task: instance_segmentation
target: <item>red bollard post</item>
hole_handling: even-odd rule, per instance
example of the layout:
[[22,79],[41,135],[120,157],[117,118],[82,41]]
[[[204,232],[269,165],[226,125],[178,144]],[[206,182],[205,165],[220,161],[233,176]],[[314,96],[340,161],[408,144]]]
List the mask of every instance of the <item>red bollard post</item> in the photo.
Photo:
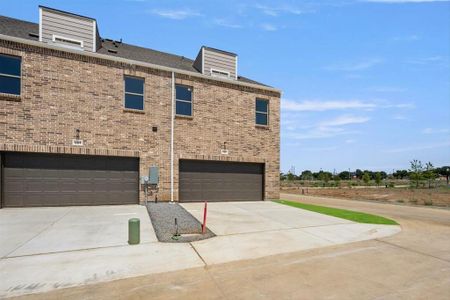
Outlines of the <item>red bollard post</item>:
[[205,201],[204,210],[203,222],[202,227],[202,234],[204,234],[206,230],[206,226],[207,210],[207,201]]

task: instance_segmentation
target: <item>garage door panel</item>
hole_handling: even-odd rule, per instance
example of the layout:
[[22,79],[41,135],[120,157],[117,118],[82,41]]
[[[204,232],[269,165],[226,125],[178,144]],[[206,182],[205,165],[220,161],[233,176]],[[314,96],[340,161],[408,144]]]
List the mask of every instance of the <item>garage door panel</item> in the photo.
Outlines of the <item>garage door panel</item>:
[[4,180],[4,204],[9,207],[34,206],[96,205],[113,204],[137,204],[139,195],[138,188],[139,175],[138,170],[138,159],[134,158],[87,156],[75,155],[63,155],[28,153],[5,153]]
[[263,164],[228,162],[202,161],[180,160],[180,185],[180,202],[197,201],[255,201],[263,199],[263,178],[264,168]]

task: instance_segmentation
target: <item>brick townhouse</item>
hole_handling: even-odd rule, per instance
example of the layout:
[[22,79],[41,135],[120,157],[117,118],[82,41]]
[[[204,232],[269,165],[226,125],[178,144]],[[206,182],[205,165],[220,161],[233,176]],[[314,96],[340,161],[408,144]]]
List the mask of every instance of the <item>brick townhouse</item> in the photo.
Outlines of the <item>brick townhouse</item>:
[[46,7],[39,6],[39,24],[0,16],[0,191],[2,207],[126,204],[143,202],[145,197],[143,179],[152,167],[159,174],[158,196],[159,200],[190,201],[248,201],[279,198],[279,167],[280,91],[271,87],[238,75],[238,56],[234,53],[202,46],[195,60],[103,38],[95,19]]

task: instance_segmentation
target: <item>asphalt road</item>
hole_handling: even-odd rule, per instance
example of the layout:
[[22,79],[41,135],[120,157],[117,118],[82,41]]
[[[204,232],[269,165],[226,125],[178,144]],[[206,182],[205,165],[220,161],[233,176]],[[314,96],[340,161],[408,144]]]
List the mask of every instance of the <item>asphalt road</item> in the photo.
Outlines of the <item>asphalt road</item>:
[[382,215],[396,220],[402,225],[402,232],[386,238],[312,250],[206,267],[139,277],[92,285],[58,290],[46,294],[21,297],[26,299],[217,299],[450,299],[450,210],[396,205],[291,195],[282,195],[282,199],[300,200],[304,202],[356,210]]

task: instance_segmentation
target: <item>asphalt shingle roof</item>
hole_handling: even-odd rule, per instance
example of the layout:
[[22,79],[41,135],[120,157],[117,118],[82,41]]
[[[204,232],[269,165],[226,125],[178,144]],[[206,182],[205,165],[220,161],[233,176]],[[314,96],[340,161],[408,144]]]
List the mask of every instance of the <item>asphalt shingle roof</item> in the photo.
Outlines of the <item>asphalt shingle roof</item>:
[[[96,52],[113,57],[117,57],[144,62],[171,68],[187,71],[201,73],[193,67],[194,60],[185,57],[155,50],[106,39],[102,39],[102,43],[101,48]],[[36,41],[38,41],[39,29],[39,24],[12,18],[4,16],[0,16],[0,34]],[[269,87],[266,85],[242,76],[238,76],[238,81],[248,83]]]

